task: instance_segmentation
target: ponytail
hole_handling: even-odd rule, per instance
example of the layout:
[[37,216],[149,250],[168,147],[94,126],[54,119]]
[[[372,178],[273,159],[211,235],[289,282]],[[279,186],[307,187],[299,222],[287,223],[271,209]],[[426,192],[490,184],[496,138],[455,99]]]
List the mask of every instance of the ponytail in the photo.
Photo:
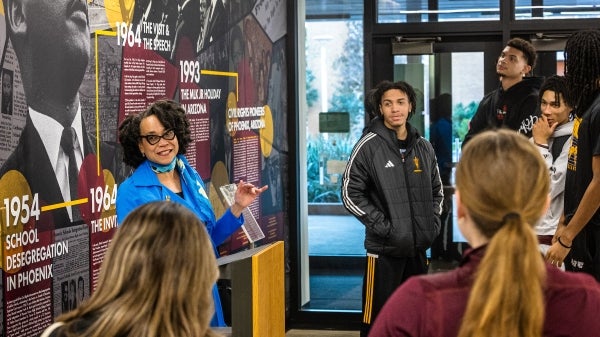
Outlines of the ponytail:
[[536,235],[530,225],[525,222],[519,214],[509,213],[503,218],[501,226],[489,242],[485,255],[480,264],[476,274],[458,336],[463,337],[542,337],[545,312],[543,286],[545,282],[546,272],[545,266],[538,249],[538,243]]
[[462,205],[466,210],[480,234],[488,239],[486,252],[476,271],[458,337],[541,337],[545,318],[544,292],[546,275],[546,266],[539,250],[537,238],[532,227],[544,212],[548,198],[550,182],[546,164],[536,148],[524,137],[511,130],[500,129],[496,131],[486,131],[479,134],[463,148],[461,160],[456,169],[456,185]]

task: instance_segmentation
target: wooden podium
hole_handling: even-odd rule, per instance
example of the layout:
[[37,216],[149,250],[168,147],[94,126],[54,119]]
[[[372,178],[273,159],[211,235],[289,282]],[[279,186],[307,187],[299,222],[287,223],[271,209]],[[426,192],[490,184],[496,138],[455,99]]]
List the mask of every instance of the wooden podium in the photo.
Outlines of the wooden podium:
[[231,315],[231,325],[232,337],[285,337],[285,301],[284,278],[284,245],[283,240],[222,257],[217,260],[221,273],[221,279],[230,279],[232,292]]

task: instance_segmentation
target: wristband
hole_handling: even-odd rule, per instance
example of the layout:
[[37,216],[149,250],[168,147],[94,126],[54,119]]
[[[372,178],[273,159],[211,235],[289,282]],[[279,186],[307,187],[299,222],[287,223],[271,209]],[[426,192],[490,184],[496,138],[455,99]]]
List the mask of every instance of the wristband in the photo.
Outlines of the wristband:
[[534,144],[545,149],[549,149],[549,146],[546,144],[541,144],[534,141]]
[[559,244],[563,247],[567,249],[571,249],[572,248],[572,244],[571,246],[568,246],[563,243],[562,243],[560,235],[557,240]]

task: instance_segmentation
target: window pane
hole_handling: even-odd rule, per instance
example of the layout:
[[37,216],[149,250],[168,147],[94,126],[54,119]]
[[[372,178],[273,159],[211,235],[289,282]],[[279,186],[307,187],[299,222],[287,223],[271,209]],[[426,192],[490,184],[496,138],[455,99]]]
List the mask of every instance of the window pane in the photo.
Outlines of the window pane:
[[[352,148],[359,138],[364,127],[364,82],[362,1],[354,0],[326,1],[306,0],[305,39],[305,98],[306,138],[299,142],[306,145],[306,184],[308,221],[306,229],[307,236],[302,236],[302,258],[308,268],[302,271],[300,305],[302,310],[360,312],[361,306],[361,289],[365,250],[363,245],[364,237],[364,226],[353,216],[348,214],[341,202],[341,177]],[[345,116],[345,119],[336,119],[331,116]],[[326,120],[333,121],[329,125]]]
[[377,4],[377,23],[432,22],[465,21],[480,21],[499,20],[499,0],[489,1],[480,1],[440,0],[436,9],[435,1],[419,0],[379,0]]
[[[352,148],[360,136],[364,125],[363,81],[364,77],[363,54],[363,30],[362,21],[352,20],[315,20],[306,22],[306,63],[307,119],[308,203],[341,203],[340,185],[343,168]],[[345,132],[329,132],[322,129],[320,116],[331,112],[348,114],[350,128]]]
[[540,0],[536,1],[532,0],[516,0],[516,20],[535,19],[572,19],[595,18],[600,18],[600,7],[597,0]]

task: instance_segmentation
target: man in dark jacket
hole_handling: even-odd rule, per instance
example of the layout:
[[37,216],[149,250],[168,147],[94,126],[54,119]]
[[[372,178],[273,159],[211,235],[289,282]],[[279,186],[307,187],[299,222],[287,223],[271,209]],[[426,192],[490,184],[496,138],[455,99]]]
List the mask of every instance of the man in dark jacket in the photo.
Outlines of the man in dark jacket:
[[495,67],[500,80],[499,88],[485,95],[481,101],[475,114],[469,124],[469,130],[464,139],[463,146],[475,135],[486,129],[504,127],[509,128],[530,137],[532,128],[538,117],[538,94],[543,78],[526,76],[530,75],[535,66],[537,57],[535,49],[531,43],[520,38],[514,38],[509,40],[499,57]]
[[377,85],[374,100],[378,105],[378,116],[373,119],[361,138],[354,147],[343,176],[342,194],[345,207],[365,225],[365,245],[367,256],[363,286],[363,324],[360,336],[367,336],[371,324],[385,302],[396,288],[409,277],[427,272],[426,252],[439,232],[443,197],[442,184],[433,147],[407,122],[414,113],[416,105],[416,93],[408,83],[384,81]]

